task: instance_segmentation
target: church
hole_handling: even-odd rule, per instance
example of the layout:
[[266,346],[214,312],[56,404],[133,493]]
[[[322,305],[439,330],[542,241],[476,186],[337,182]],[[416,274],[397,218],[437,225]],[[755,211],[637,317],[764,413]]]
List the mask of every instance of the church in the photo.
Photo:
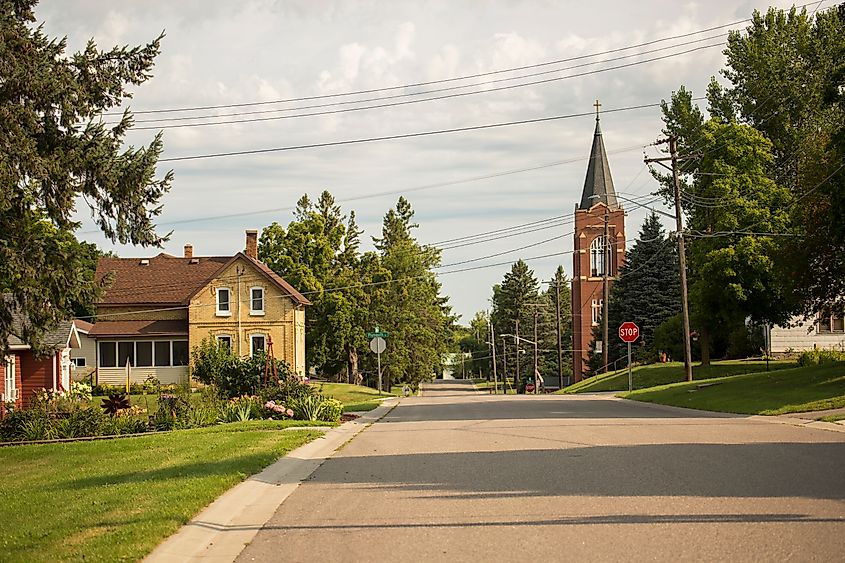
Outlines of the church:
[[[575,223],[572,286],[573,382],[581,381],[586,371],[594,329],[599,326],[609,291],[625,259],[625,213],[617,198],[601,131],[599,110],[600,106],[597,100],[596,105],[596,124],[587,171],[580,202],[575,209]],[[609,337],[616,337],[616,329],[611,326]]]

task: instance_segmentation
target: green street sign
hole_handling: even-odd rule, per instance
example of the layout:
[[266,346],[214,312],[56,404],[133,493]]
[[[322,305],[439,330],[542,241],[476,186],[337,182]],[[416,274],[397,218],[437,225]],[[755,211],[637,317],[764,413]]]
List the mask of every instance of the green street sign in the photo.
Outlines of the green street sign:
[[367,333],[367,337],[371,339],[374,338],[378,337],[385,338],[389,336],[389,333],[385,331],[381,331],[379,332],[371,332]]

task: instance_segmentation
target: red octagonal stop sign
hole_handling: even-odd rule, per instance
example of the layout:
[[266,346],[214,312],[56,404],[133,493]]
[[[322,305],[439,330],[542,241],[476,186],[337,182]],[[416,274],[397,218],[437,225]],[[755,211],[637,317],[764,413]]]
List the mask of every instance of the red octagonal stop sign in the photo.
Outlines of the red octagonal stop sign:
[[619,336],[621,340],[627,343],[631,343],[637,340],[640,332],[639,328],[635,323],[631,322],[624,322],[619,328]]

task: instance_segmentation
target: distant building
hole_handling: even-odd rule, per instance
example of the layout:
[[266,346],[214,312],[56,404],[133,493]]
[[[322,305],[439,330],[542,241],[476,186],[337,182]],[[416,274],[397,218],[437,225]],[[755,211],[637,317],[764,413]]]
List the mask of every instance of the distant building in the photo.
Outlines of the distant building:
[[790,327],[771,326],[769,330],[769,340],[770,353],[778,355],[816,349],[830,349],[845,350],[845,319],[840,315],[818,314],[806,319],[797,317],[791,321]]
[[[625,215],[622,206],[618,203],[601,132],[599,116],[597,110],[595,131],[581,199],[575,210],[575,222],[572,289],[573,373],[575,382],[580,381],[587,368],[593,328],[597,326],[602,315],[604,275],[607,271],[608,285],[613,283],[625,258]],[[608,237],[605,241],[605,219],[607,223]]]

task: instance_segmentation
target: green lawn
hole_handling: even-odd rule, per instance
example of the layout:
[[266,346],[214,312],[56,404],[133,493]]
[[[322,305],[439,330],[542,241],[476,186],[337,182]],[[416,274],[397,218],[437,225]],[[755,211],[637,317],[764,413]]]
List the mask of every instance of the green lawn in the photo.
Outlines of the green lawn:
[[21,562],[67,560],[114,561],[139,560],[223,492],[297,447],[321,435],[317,430],[279,431],[284,427],[314,423],[270,421],[251,421],[131,438],[101,441],[0,448],[0,555],[0,560]]
[[775,415],[796,412],[804,412],[845,407],[845,362],[801,368],[785,369],[770,372],[761,372],[718,379],[666,385],[622,394],[619,396],[636,400],[697,409],[745,414]]
[[[685,381],[684,366],[682,362],[672,362],[664,364],[651,364],[633,367],[633,387],[636,390]],[[710,366],[693,365],[693,378],[699,380],[728,377],[743,374],[766,371],[767,365],[765,361],[730,360],[713,362]],[[606,391],[628,391],[628,374],[626,369],[589,378],[568,387],[556,393],[582,393]],[[769,369],[773,371],[795,367],[796,363],[790,360],[769,361]]]
[[385,398],[393,396],[393,393],[383,392],[380,396],[377,390],[364,386],[342,383],[322,383],[315,384],[323,395],[340,400],[344,405],[344,412],[356,412],[369,411],[378,407],[381,403],[378,397]]

